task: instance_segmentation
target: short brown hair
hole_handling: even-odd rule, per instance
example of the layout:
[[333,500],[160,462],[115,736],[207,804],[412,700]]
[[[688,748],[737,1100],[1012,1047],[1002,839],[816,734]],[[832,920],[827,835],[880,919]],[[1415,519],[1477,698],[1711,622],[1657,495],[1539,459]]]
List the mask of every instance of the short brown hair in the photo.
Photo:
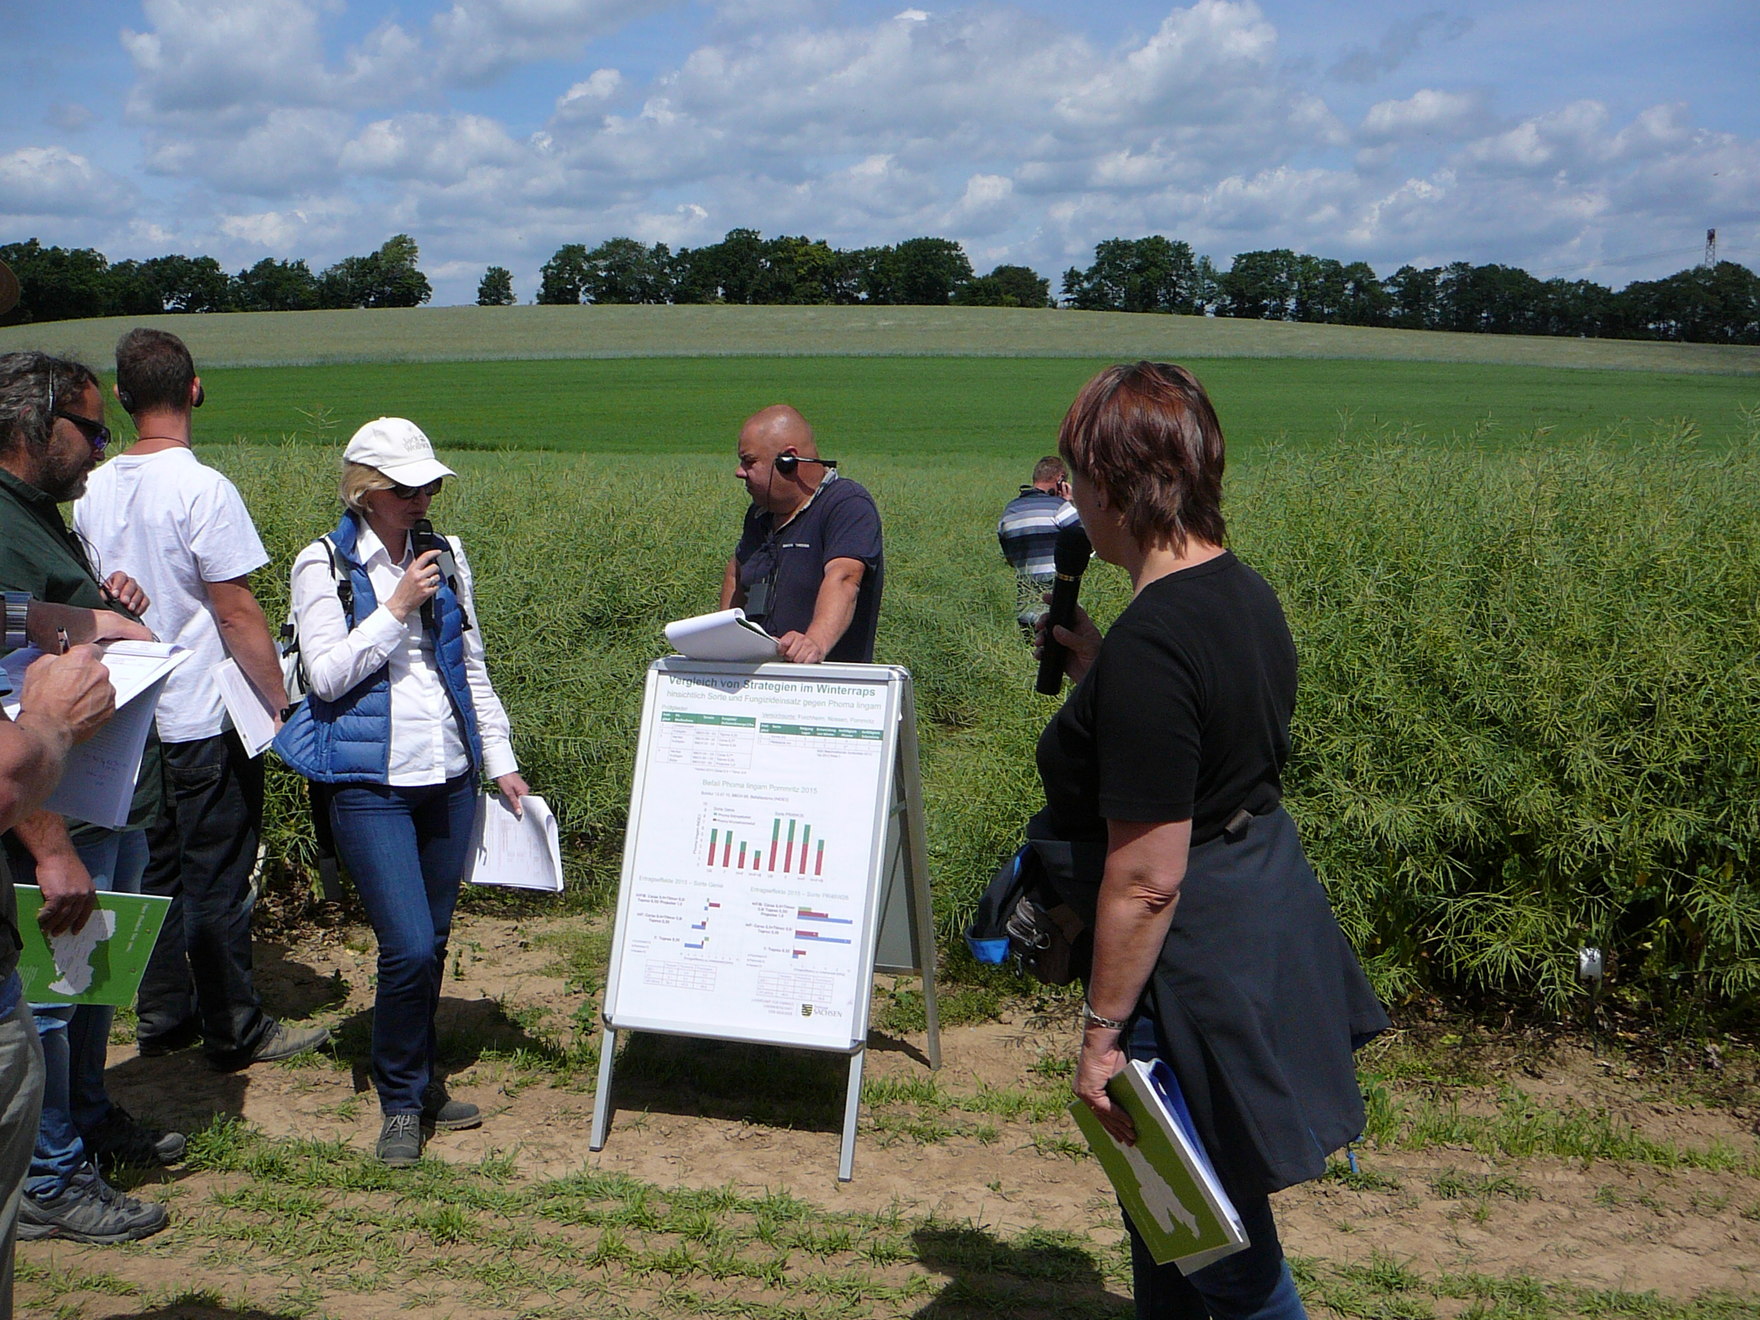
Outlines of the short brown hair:
[[1109,504],[1123,513],[1125,530],[1140,543],[1162,535],[1181,553],[1191,535],[1220,546],[1225,543],[1226,529],[1220,506],[1225,446],[1219,422],[1204,389],[1189,371],[1174,364],[1141,362],[1107,368],[1088,382],[1077,396],[1059,430],[1059,451],[1075,471],[1105,494]]
[[1056,455],[1049,455],[1040,459],[1033,468],[1032,481],[1035,486],[1042,482],[1049,481],[1060,483],[1066,479],[1066,467],[1064,461]]
[[344,460],[339,487],[340,498],[347,508],[356,512],[365,512],[364,496],[371,491],[391,489],[396,483],[376,468],[369,465]]
[[190,389],[196,375],[192,358],[183,341],[175,334],[158,329],[138,328],[127,333],[116,347],[116,383],[119,400],[130,414],[161,408],[183,411],[190,404]]

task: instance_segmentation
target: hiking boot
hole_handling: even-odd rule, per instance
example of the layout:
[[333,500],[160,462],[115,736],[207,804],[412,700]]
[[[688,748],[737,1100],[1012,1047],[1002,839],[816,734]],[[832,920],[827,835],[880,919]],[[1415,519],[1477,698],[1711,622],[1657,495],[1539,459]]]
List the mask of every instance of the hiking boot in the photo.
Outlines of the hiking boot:
[[255,1046],[241,1055],[210,1055],[211,1066],[222,1071],[236,1071],[257,1063],[282,1061],[327,1045],[331,1038],[328,1029],[322,1026],[304,1027],[291,1027],[279,1021],[273,1021]]
[[421,1115],[414,1113],[385,1115],[375,1149],[376,1157],[390,1167],[406,1167],[415,1165],[420,1161],[422,1148]]
[[163,1057],[192,1047],[201,1042],[202,1034],[200,1024],[192,1018],[171,1029],[151,1037],[137,1038],[137,1051],[141,1057]]
[[123,1167],[150,1168],[175,1164],[183,1159],[187,1143],[182,1133],[161,1130],[136,1120],[122,1107],[113,1103],[104,1118],[91,1129],[81,1134],[88,1157],[101,1168],[112,1169]]
[[145,1238],[165,1228],[169,1219],[164,1205],[132,1198],[110,1186],[90,1163],[81,1167],[63,1191],[54,1197],[39,1199],[27,1194],[22,1198],[17,1237],[25,1241],[56,1239],[97,1244],[114,1244]]
[[453,1098],[449,1095],[443,1083],[434,1080],[424,1090],[421,1118],[424,1125],[434,1130],[464,1130],[480,1126],[482,1121],[481,1112],[477,1105]]

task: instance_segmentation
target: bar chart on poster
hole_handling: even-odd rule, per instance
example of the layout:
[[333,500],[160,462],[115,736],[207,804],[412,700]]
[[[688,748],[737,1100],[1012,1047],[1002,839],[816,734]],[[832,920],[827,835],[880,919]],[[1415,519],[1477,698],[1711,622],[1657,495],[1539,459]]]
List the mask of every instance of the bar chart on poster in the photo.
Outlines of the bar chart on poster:
[[897,713],[894,688],[884,671],[865,681],[664,668],[651,676],[620,904],[607,1016],[619,1025],[849,1050],[863,1040],[871,975],[879,854],[885,830]]

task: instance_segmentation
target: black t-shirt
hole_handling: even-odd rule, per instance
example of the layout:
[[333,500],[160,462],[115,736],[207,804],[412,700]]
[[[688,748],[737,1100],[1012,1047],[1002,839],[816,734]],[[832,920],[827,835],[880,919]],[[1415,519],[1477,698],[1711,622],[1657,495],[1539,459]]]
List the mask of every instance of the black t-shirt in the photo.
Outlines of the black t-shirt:
[[1053,827],[1067,840],[1105,839],[1105,820],[1159,822],[1192,819],[1195,844],[1213,838],[1240,807],[1262,810],[1279,799],[1296,691],[1296,655],[1285,618],[1273,589],[1253,570],[1227,551],[1211,561],[1159,578],[1136,596],[1107,633],[1096,661],[1040,736],[1036,755]]
[[852,618],[843,636],[824,658],[830,661],[871,663],[883,580],[882,526],[874,501],[861,484],[833,476],[820,485],[808,506],[773,534],[772,516],[755,504],[748,510],[734,557],[739,567],[739,583],[747,598],[746,614],[774,636],[805,631],[811,622],[827,562],[837,558],[857,559],[866,566]]

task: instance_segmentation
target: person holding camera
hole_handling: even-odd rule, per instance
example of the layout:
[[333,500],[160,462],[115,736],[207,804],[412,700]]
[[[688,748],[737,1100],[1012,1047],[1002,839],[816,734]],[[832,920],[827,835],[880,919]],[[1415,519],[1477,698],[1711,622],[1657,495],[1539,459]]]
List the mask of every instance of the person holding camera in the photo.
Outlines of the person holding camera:
[[516,814],[528,790],[516,766],[507,714],[491,686],[475,621],[471,573],[459,540],[434,534],[426,513],[452,471],[436,459],[428,437],[407,419],[384,417],[359,428],[345,450],[340,490],[344,511],[336,528],[301,551],[292,570],[291,595],[308,693],[275,740],[276,750],[294,771],[321,785],[338,855],[355,884],[379,943],[370,1069],[384,1116],[375,1154],[389,1166],[415,1165],[427,1130],[472,1128],[482,1121],[477,1106],[449,1097],[438,1071],[435,1021],[452,916],[468,857],[482,776],[491,777]]
[[1080,521],[1071,502],[1066,466],[1058,455],[1046,455],[1034,465],[1031,484],[1021,486],[1019,494],[1006,505],[996,527],[1000,550],[1017,575],[1017,621],[1030,636],[1045,608],[1044,593],[1052,588],[1055,573],[1054,550],[1059,531]]

